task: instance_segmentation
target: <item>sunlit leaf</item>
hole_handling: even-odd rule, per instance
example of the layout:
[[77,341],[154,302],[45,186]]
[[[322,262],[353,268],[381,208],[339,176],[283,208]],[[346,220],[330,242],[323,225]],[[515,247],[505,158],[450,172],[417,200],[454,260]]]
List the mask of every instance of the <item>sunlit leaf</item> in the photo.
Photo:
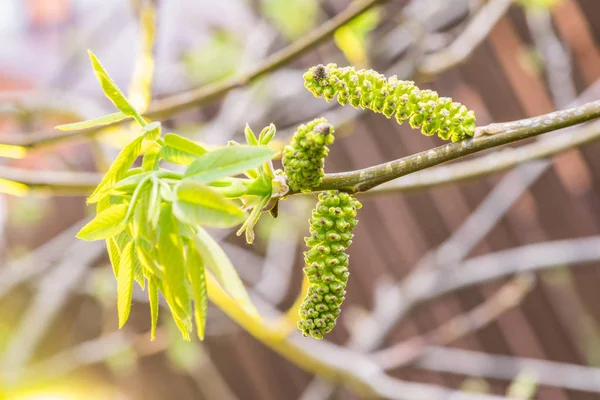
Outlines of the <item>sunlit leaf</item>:
[[88,241],[92,241],[109,238],[118,234],[124,230],[125,226],[124,222],[128,206],[125,204],[112,206],[98,214],[96,217],[82,228],[77,235],[78,238]]
[[94,127],[107,125],[118,122],[131,117],[119,111],[115,113],[110,114],[100,117],[84,121],[67,124],[59,125],[54,128],[56,129],[66,131],[81,130],[90,128]]
[[123,327],[129,317],[130,313],[132,297],[134,274],[135,253],[134,252],[133,242],[128,242],[123,250],[119,267],[119,272],[117,280],[117,303],[119,323],[119,328]]
[[122,179],[111,186],[111,194],[127,194],[131,195],[137,187],[140,182],[148,177],[152,172],[145,172],[143,173],[139,173]]
[[159,306],[158,292],[158,288],[155,282],[155,278],[151,276],[148,280],[148,292],[149,300],[151,315],[151,340],[154,341],[156,336],[156,329],[158,320]]
[[160,153],[160,158],[172,164],[180,165],[184,166],[188,166],[194,162],[198,157],[190,153],[175,149],[166,145],[161,148]]
[[212,237],[203,228],[198,227],[197,235],[193,238],[195,247],[200,255],[205,264],[215,275],[221,286],[250,314],[258,316],[258,313],[251,301],[249,296],[237,272],[224,251]]
[[228,227],[240,224],[245,220],[245,214],[236,203],[226,198],[216,191],[195,181],[187,180],[183,180],[176,186],[175,191],[178,200],[173,203],[173,213],[180,221],[194,226],[198,225],[220,227]]
[[187,273],[191,284],[191,289],[194,302],[194,313],[198,336],[202,341],[204,338],[207,309],[208,305],[207,292],[205,276],[205,268],[203,262],[195,248],[191,247],[188,252],[188,256],[186,260]]
[[157,250],[158,260],[164,271],[164,288],[163,292],[170,307],[175,320],[181,328],[183,324],[187,331],[191,330],[191,303],[186,282],[184,250],[182,242],[179,233],[177,223],[172,214],[170,204],[164,204],[161,210],[159,222]]
[[208,183],[225,177],[232,176],[257,167],[274,157],[276,152],[267,147],[253,146],[230,146],[206,153],[200,157],[189,166],[184,176],[202,183]]
[[28,186],[22,183],[6,179],[0,178],[0,193],[3,193],[19,197],[22,197],[28,195],[30,190]]
[[134,140],[124,148],[121,151],[97,187],[87,200],[89,204],[98,202],[109,191],[111,186],[125,176],[128,170],[139,155],[144,137],[140,136]]
[[145,136],[146,139],[151,140],[155,140],[160,137],[162,129],[161,127],[161,123],[157,121],[156,121],[148,123],[146,126],[143,127],[142,132]]
[[167,133],[163,139],[166,145],[172,148],[186,152],[192,154],[196,156],[201,156],[208,151],[203,147],[197,143],[191,140],[176,134],[172,133]]
[[146,125],[138,112],[129,102],[114,82],[110,77],[93,52],[87,50],[96,76],[101,85],[105,95],[109,98],[118,109],[128,116],[134,117],[142,126]]
[[117,235],[110,238],[106,239],[109,258],[110,259],[115,277],[118,277],[118,269],[121,259],[121,254],[126,244],[131,241],[131,237],[127,233],[125,230]]

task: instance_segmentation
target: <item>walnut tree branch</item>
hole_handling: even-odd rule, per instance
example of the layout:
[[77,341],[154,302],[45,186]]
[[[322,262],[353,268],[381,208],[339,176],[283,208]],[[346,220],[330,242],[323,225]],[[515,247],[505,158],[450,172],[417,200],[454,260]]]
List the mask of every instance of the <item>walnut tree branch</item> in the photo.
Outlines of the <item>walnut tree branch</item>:
[[478,152],[517,141],[534,137],[542,134],[582,123],[600,117],[600,99],[577,107],[571,108],[531,118],[505,123],[495,123],[482,127],[478,127],[473,138],[447,144],[399,159],[354,171],[330,174],[326,174],[321,185],[312,191],[320,191],[336,189],[354,193],[364,192],[391,180],[428,168]]

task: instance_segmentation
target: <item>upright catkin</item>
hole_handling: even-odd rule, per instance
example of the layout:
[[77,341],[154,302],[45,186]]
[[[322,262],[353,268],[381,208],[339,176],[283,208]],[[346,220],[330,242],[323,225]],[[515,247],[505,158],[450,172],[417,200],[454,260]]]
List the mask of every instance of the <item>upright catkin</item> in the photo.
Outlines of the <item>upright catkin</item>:
[[320,64],[309,69],[304,75],[305,87],[317,97],[322,97],[329,102],[337,96],[338,102],[342,105],[350,104],[356,108],[368,109],[378,113],[383,113],[388,119],[394,115],[399,125],[408,120],[412,128],[420,128],[423,134],[429,136],[436,134],[445,140],[459,141],[474,135],[476,125],[474,112],[469,110],[463,105],[447,97],[439,97],[438,93],[429,89],[421,90],[411,81],[403,81],[394,76],[387,78],[383,75],[372,70],[357,70],[352,67],[341,68],[334,64],[324,65]]
[[305,257],[305,264],[304,271],[310,283],[309,290],[300,307],[298,327],[304,335],[319,339],[332,330],[341,311],[341,305],[345,297],[345,290],[349,274],[348,268],[349,257],[346,251],[350,244],[353,236],[352,231],[358,222],[356,218],[357,209],[361,208],[361,203],[348,193],[336,191],[327,191],[319,194],[319,200],[312,213],[312,217],[310,221],[310,236],[305,239],[307,245],[310,249],[304,253]]
[[324,174],[324,160],[329,152],[327,145],[333,144],[334,138],[334,130],[324,117],[313,120],[305,125],[300,125],[294,135],[290,144],[285,146],[282,158],[282,162],[287,179],[288,184],[290,188],[296,191],[309,191],[313,188],[317,187],[322,181]]

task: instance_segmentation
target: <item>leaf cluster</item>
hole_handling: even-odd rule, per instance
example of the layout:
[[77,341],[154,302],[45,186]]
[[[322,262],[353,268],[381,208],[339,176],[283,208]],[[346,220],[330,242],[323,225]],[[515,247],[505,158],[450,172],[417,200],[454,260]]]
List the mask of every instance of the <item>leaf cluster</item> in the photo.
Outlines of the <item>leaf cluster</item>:
[[[148,292],[151,314],[153,339],[156,331],[159,305],[159,292],[163,296],[177,326],[185,339],[189,341],[194,319],[198,336],[202,339],[205,331],[207,304],[206,274],[212,273],[220,285],[251,314],[257,314],[235,269],[220,246],[204,228],[227,228],[242,224],[242,229],[252,239],[252,229],[263,207],[272,197],[274,188],[280,190],[270,162],[277,152],[267,146],[275,133],[274,126],[266,127],[258,138],[251,135],[248,145],[231,144],[225,147],[209,150],[190,140],[173,133],[162,134],[161,124],[144,119],[117,87],[91,51],[90,56],[94,70],[106,96],[115,104],[119,112],[92,120],[57,127],[64,130],[87,128],[129,118],[135,120],[141,128],[140,135],[121,150],[102,180],[88,199],[88,204],[96,204],[96,215],[76,236],[87,241],[105,240],[110,259],[117,282],[117,305],[120,328],[126,323],[130,313],[134,281]],[[163,162],[186,167],[183,173],[163,168]],[[141,166],[134,165],[141,155]]]

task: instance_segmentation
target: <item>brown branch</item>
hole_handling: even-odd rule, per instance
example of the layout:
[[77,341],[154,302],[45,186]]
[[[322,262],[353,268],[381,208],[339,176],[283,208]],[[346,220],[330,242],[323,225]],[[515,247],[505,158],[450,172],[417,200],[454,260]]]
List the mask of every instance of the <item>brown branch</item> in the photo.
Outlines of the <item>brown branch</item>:
[[580,106],[550,113],[536,117],[504,123],[495,123],[477,128],[475,137],[458,142],[450,143],[396,160],[354,171],[330,174],[326,174],[321,185],[313,189],[314,192],[334,189],[355,193],[367,191],[375,187],[391,180],[484,150],[537,136],[541,134],[572,126],[600,117],[600,101],[594,101]]
[[567,132],[533,143],[516,148],[502,150],[475,159],[429,169],[386,183],[367,192],[361,196],[373,196],[395,192],[403,192],[415,190],[420,190],[436,186],[474,179],[497,172],[534,160],[548,157],[576,147],[580,147],[587,143],[600,139],[600,128],[595,125],[591,127],[585,127],[572,132]]

